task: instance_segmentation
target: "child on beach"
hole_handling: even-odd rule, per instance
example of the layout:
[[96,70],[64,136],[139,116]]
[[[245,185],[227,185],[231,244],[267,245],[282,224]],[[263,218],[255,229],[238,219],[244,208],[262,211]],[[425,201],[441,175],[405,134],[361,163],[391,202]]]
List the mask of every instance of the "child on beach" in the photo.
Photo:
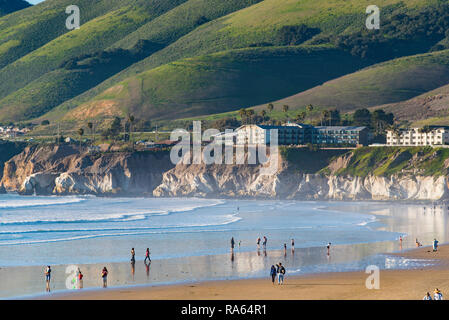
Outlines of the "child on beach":
[[423,300],[432,300],[431,296],[429,292],[427,292],[425,296],[424,295]]
[[436,252],[438,247],[438,241],[435,239],[434,238],[433,245],[433,252]]
[[104,267],[101,273],[101,275],[103,282],[103,288],[107,288],[107,279],[108,271],[106,267]]

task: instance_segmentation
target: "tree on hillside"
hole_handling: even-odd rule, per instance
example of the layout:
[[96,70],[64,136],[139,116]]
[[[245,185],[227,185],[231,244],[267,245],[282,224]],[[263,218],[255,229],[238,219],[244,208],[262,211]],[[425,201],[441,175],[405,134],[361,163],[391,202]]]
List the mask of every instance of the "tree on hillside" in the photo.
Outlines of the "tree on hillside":
[[382,134],[387,126],[393,124],[394,122],[394,117],[393,113],[387,113],[382,109],[378,109],[374,111],[373,112],[371,116],[374,130],[375,129],[376,134]]
[[239,110],[238,113],[241,118],[242,123],[248,124],[247,123],[247,110],[244,108],[243,108]]
[[247,117],[249,118],[249,122],[252,123],[253,117],[255,113],[253,109],[250,109],[246,111]]
[[83,128],[79,128],[77,131],[77,132],[80,137],[80,149],[81,147],[81,143],[82,137],[84,134],[84,130]]
[[295,119],[296,122],[302,122],[304,121],[306,117],[306,112],[304,111],[299,112],[296,116]]
[[260,114],[263,120],[264,121],[265,121],[267,113],[266,110],[261,110]]
[[326,125],[327,120],[330,118],[330,111],[326,109],[321,111],[321,126]]
[[353,117],[353,124],[359,126],[365,126],[369,127],[371,123],[371,114],[369,110],[365,108],[361,109],[358,109],[354,112]]
[[92,122],[88,122],[87,125],[88,129],[89,127],[90,133],[92,140],[92,142],[94,138],[93,135],[93,124]]
[[275,106],[271,103],[270,102],[267,106],[268,111],[271,113],[273,111],[274,107]]
[[313,110],[313,105],[311,104],[309,104],[306,108],[307,111],[310,112]]
[[127,118],[127,120],[129,124],[129,138],[131,145],[132,143],[132,147],[134,150],[134,146],[132,138],[132,132],[133,124],[135,120],[135,119],[134,115],[128,113]]
[[288,122],[289,118],[288,120],[288,114],[289,106],[287,105],[283,105],[283,111],[285,114]]
[[332,109],[330,110],[329,111],[329,117],[330,117],[329,121],[329,125],[340,125],[341,123],[341,117],[340,113],[338,109]]

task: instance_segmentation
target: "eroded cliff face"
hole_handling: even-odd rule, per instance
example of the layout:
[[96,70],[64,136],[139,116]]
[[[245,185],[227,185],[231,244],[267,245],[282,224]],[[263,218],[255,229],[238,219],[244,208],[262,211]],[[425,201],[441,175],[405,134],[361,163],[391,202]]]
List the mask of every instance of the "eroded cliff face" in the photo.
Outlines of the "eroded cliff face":
[[4,173],[0,184],[8,191],[24,194],[93,194],[100,195],[115,194],[138,195],[151,195],[154,188],[160,184],[162,178],[162,174],[173,167],[170,162],[168,154],[138,153],[119,153],[91,154],[87,152],[80,152],[75,146],[61,145],[62,146],[35,147],[37,146],[28,147],[21,153],[5,163]]
[[272,175],[261,175],[261,165],[198,165],[172,164],[168,153],[113,153],[91,154],[79,151],[77,147],[64,145],[50,147],[28,147],[5,164],[4,173],[0,185],[9,191],[25,194],[51,194],[142,195],[160,197],[185,196],[208,197],[224,197],[315,200],[431,200],[449,199],[449,179],[445,176],[394,175],[389,177],[370,175],[363,177],[343,176],[335,174],[349,162],[351,156],[345,155],[336,159],[328,166],[328,174],[302,173],[301,169],[279,158],[279,169]]
[[449,198],[449,178],[442,176],[437,177],[413,176],[403,176],[381,177],[370,175],[363,177],[358,177],[312,174],[305,174],[283,163],[277,173],[270,175],[263,175],[259,174],[260,166],[238,166],[214,165],[210,166],[198,165],[179,165],[164,174],[161,184],[154,190],[153,195],[166,197],[173,196],[228,197],[242,197],[273,198],[307,200],[350,200],[437,200]]

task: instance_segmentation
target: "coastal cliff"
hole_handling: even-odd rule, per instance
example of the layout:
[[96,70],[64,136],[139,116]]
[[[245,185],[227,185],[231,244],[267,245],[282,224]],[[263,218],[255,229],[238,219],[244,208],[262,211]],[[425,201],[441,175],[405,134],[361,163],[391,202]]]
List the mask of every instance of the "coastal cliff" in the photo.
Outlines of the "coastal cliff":
[[151,195],[153,190],[161,182],[162,174],[172,167],[168,153],[153,153],[149,152],[141,153],[124,152],[98,153],[90,153],[70,145],[62,145],[60,146],[29,146],[21,153],[5,163],[3,177],[0,184],[9,192],[17,192],[23,194],[84,194],[107,195],[119,194],[130,195]]
[[139,195],[159,197],[223,197],[312,200],[434,200],[449,199],[449,149],[391,148],[387,149],[365,148],[354,150],[328,150],[284,149],[279,158],[279,166],[277,171],[270,175],[262,175],[260,165],[236,165],[172,164],[168,152],[127,152],[91,153],[72,145],[59,146],[29,146],[5,163],[0,189],[21,194],[63,195],[69,194],[120,195],[135,196]]

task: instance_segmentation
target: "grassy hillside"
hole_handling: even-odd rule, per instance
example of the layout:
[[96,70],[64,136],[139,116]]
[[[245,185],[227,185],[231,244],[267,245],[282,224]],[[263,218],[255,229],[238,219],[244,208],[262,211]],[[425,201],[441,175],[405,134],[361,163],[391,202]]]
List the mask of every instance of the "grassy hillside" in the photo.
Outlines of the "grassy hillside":
[[[445,148],[417,147],[399,147],[377,148],[364,147],[351,151],[351,156],[347,165],[333,173],[337,175],[366,176],[370,174],[378,176],[390,176],[396,174],[410,174],[428,176],[449,175],[449,149]],[[321,172],[329,174],[330,170],[327,168]]]
[[120,8],[114,10],[83,24],[80,29],[67,32],[36,50],[19,59],[0,70],[0,97],[4,97],[9,94],[21,88],[42,75],[58,67],[63,61],[83,54],[90,53],[106,48],[129,33],[133,31],[150,19],[154,18],[170,9],[184,0],[153,0],[149,1],[143,0],[136,1],[130,0],[122,0]]
[[[431,53],[401,58],[378,64],[328,82],[304,92],[273,102],[279,108],[286,103],[293,109],[302,109],[309,104],[326,108],[335,107],[344,111],[349,111],[358,108],[376,106],[389,103],[407,100],[420,95],[449,83],[449,50],[444,50]],[[265,107],[261,106],[256,109]]]
[[[116,0],[106,12],[104,1],[96,1],[97,13],[77,31],[62,33],[55,32],[38,44],[34,51],[20,52],[0,72],[0,121],[29,119],[50,111],[45,117],[72,119],[77,115],[102,116],[131,111],[146,119],[168,119],[231,111],[242,107],[266,103],[293,95],[366,66],[400,57],[447,49],[449,45],[449,3],[439,0],[379,0],[376,4],[381,8],[382,26],[380,31],[369,31],[365,29],[366,7],[372,3],[366,0],[234,0],[225,2],[214,0],[158,0],[146,1]],[[336,103],[345,111],[364,104],[368,106],[404,100],[448,83],[445,57],[435,55],[435,61],[393,60],[391,67],[376,67],[379,72],[362,70],[362,75],[342,84],[357,88],[357,81],[363,81],[354,95],[336,88],[317,95],[317,105],[326,105],[329,95],[337,95]],[[2,60],[2,45],[6,60],[15,51],[15,39],[20,37],[17,29],[24,16],[20,15],[8,32],[9,40],[0,43],[0,64]],[[44,26],[45,14],[49,15],[48,26],[55,23],[51,17],[56,0],[48,0],[47,10],[39,11],[36,19]],[[285,52],[286,48],[303,51],[295,58],[279,58],[278,52]],[[111,58],[93,52],[106,49],[121,53]],[[152,49],[136,57],[134,49],[147,46]],[[303,100],[294,98],[292,109],[303,107]],[[384,76],[393,79],[383,87],[377,81]],[[111,69],[118,57],[125,57],[126,62]],[[23,34],[31,34],[32,27],[24,22]],[[386,89],[377,99],[369,92]],[[44,94],[53,90],[61,91],[54,94]],[[317,51],[328,53],[316,56]],[[425,79],[411,78],[424,75]],[[246,53],[235,54],[239,49]]]
[[[319,46],[326,45],[351,54],[354,60],[363,59],[366,65],[392,58],[444,48],[445,32],[448,28],[444,14],[441,21],[433,16],[439,11],[449,15],[449,6],[439,6],[442,2],[437,0],[404,2],[392,0],[378,2],[385,17],[384,23],[385,33],[370,33],[365,30],[365,11],[368,1],[343,1],[339,0],[329,1],[320,0],[312,1],[307,0],[303,1],[282,0],[278,1],[266,0],[249,7],[202,25],[170,45],[104,82],[95,88],[82,95],[63,104],[60,110],[68,110],[83,103],[95,101],[101,93],[126,79],[173,61],[233,48],[291,46],[304,45]],[[241,108],[241,105],[228,105],[222,111]],[[408,96],[404,94],[387,102],[398,101]],[[300,92],[305,88],[299,83],[296,92]],[[332,58],[320,62],[326,65]],[[424,91],[415,90],[413,94],[419,94]],[[320,82],[330,80],[324,76]],[[177,111],[176,116],[185,114]],[[440,73],[436,72],[434,77],[439,77]],[[267,99],[264,103],[271,102]]]
[[[183,4],[183,0],[174,1],[146,1],[144,7],[136,5],[132,7],[126,6],[83,25],[79,32],[72,32],[56,39],[1,71],[0,77],[7,77],[13,81],[0,87],[0,92],[12,93],[0,100],[2,111],[0,121],[29,119],[39,116],[65,101],[89,89],[130,65],[161,49],[181,35],[188,32],[208,20],[249,5],[259,0],[234,0],[225,2],[216,0],[189,0]],[[133,33],[128,33],[128,30],[134,28],[144,15],[150,15],[152,19]],[[109,47],[106,52],[91,53],[99,49]],[[114,45],[116,39],[121,40]],[[123,47],[127,51],[119,50]]]
[[0,0],[0,17],[28,7],[31,6],[27,1],[23,0]]
[[[249,106],[255,101],[262,102],[319,84],[324,79],[330,79],[360,67],[363,62],[355,60],[350,54],[333,49],[325,48],[285,47],[271,47],[267,48],[252,48],[227,51],[193,58],[189,58],[170,63],[130,78],[107,90],[90,102],[72,110],[66,115],[64,119],[81,119],[92,116],[110,115],[112,108],[117,111],[121,110],[121,115],[131,112],[138,117],[157,119],[179,118],[191,115],[202,115],[233,110],[237,107]],[[330,61],[325,65],[321,64],[323,60]]]

